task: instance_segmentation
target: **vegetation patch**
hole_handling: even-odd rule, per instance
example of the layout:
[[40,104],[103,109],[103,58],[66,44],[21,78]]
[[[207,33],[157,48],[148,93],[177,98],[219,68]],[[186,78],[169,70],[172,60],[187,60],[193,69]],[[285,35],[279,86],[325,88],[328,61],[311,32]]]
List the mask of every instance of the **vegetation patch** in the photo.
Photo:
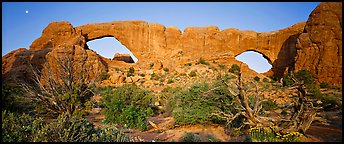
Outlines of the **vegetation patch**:
[[113,122],[115,123],[119,123],[124,125],[124,127],[137,128],[141,130],[145,130],[149,127],[146,122],[146,119],[154,114],[153,108],[151,105],[153,101],[154,96],[147,91],[143,90],[139,88],[133,84],[128,85],[124,85],[120,87],[112,89],[111,87],[107,87],[103,88],[101,96],[103,94],[102,102],[105,107],[104,109],[104,113],[106,117],[104,120],[105,123]]
[[201,64],[208,65],[209,66],[210,65],[209,62],[206,61],[206,60],[201,57],[196,63],[196,65]]

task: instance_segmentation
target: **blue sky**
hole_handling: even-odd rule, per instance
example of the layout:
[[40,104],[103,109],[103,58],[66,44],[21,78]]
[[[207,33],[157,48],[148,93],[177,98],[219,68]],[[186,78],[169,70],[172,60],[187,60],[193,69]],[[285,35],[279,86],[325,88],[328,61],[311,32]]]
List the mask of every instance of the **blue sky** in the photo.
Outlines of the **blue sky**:
[[[220,30],[231,28],[236,28],[240,30],[253,30],[259,32],[267,32],[281,29],[303,21],[307,21],[309,15],[320,2],[217,2],[213,3],[203,2],[112,2],[102,2],[98,3],[92,2],[70,2],[66,3],[54,2],[2,2],[2,57],[11,51],[23,47],[28,49],[32,42],[40,36],[44,28],[52,21],[69,21],[74,27],[90,23],[107,22],[119,20],[143,20],[148,22],[159,23],[167,26],[174,26],[178,28],[182,31],[189,26],[218,26]],[[107,57],[112,58],[115,52],[124,53],[129,53],[125,48],[121,48],[121,44],[114,39],[108,38],[87,42],[91,49],[95,50],[101,55]],[[255,58],[249,57],[248,64],[253,63],[254,66],[261,62]],[[263,70],[255,70],[259,72],[263,72]],[[265,66],[258,66],[261,68],[267,67]],[[103,47],[111,47],[106,49]]]

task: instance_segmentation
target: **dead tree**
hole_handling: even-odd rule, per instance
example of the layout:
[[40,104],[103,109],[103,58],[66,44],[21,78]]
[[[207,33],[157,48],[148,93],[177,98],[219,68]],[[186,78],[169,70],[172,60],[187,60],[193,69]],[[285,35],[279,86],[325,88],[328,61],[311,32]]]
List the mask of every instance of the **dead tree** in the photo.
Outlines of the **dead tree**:
[[313,121],[317,120],[325,123],[325,120],[319,117],[316,117],[317,111],[319,108],[313,106],[312,102],[306,99],[306,92],[303,81],[301,83],[294,79],[298,93],[298,100],[293,103],[292,106],[293,110],[290,118],[286,119],[282,119],[281,117],[276,118],[261,116],[259,113],[262,107],[261,103],[268,99],[264,99],[260,100],[259,95],[258,89],[258,85],[254,82],[255,90],[254,92],[255,98],[254,97],[255,103],[252,109],[251,106],[250,108],[248,99],[249,93],[249,86],[245,86],[243,80],[242,73],[241,70],[238,74],[237,81],[234,83],[238,92],[236,92],[232,89],[230,84],[223,80],[222,82],[226,85],[229,91],[236,99],[239,104],[239,108],[235,108],[240,112],[233,114],[230,112],[225,112],[213,113],[208,116],[211,117],[215,116],[226,119],[227,123],[226,126],[230,124],[239,116],[243,116],[245,119],[244,123],[238,128],[240,129],[246,125],[253,127],[258,127],[256,126],[265,127],[269,127],[278,126],[278,130],[272,129],[276,133],[284,134],[287,132],[293,131],[297,131],[305,134],[305,133]]
[[86,56],[82,55],[78,60],[74,59],[73,55],[68,53],[64,55],[51,56],[51,61],[44,64],[44,68],[40,71],[31,65],[30,64],[33,75],[34,84],[23,83],[22,86],[29,95],[31,99],[35,101],[38,105],[41,108],[51,117],[55,117],[64,112],[72,114],[74,111],[83,107],[83,103],[89,99],[93,95],[92,88],[99,79],[99,71],[94,72],[93,68],[89,65],[86,64]]

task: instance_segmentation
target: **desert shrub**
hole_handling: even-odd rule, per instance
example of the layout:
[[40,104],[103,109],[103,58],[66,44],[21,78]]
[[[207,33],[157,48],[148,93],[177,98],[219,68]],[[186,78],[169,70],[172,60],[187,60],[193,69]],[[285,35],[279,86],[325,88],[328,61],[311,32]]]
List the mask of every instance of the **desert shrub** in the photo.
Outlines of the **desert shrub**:
[[2,83],[2,101],[1,106],[2,110],[5,110],[13,112],[20,112],[18,113],[26,112],[30,112],[34,110],[35,105],[31,100],[26,98],[24,95],[25,94],[19,84],[13,83]]
[[200,137],[197,135],[191,132],[187,132],[183,134],[179,141],[182,142],[200,142]]
[[102,72],[100,75],[100,79],[103,80],[109,79],[110,75],[106,72]]
[[301,70],[299,71],[295,74],[295,76],[296,78],[301,81],[304,81],[304,83],[306,86],[309,85],[313,85],[315,84],[315,80],[313,74],[310,72],[306,70]]
[[169,70],[169,69],[165,67],[165,68],[162,69],[166,72],[170,71]]
[[191,71],[189,74],[190,77],[193,77],[197,75],[196,72],[197,71]]
[[123,124],[129,127],[134,127],[143,130],[147,129],[146,118],[153,115],[154,111],[153,112],[154,107],[151,106],[154,96],[147,91],[141,89],[132,83],[131,85],[124,85],[122,86],[102,94],[103,95],[102,102],[105,106],[104,113],[106,117],[104,120],[105,123],[114,122]]
[[103,128],[100,128],[96,129],[96,133],[93,133],[92,136],[92,142],[131,142],[132,140],[132,139],[117,128],[113,126],[107,126]]
[[294,84],[294,82],[291,77],[293,76],[289,73],[285,74],[287,75],[284,75],[282,82],[283,86],[290,86]]
[[205,83],[196,83],[190,88],[185,90],[179,89],[181,88],[175,89],[170,89],[162,92],[167,95],[168,100],[166,108],[169,108],[165,112],[170,112],[172,116],[176,119],[176,124],[182,125],[187,124],[192,124],[203,123],[213,121],[220,123],[225,122],[220,119],[214,118],[209,118],[208,115],[214,113],[223,109],[227,110],[228,108],[224,105],[220,105],[218,101],[224,101],[229,100],[223,97],[228,96],[228,92],[224,89],[220,89],[214,92],[208,97],[204,95],[210,88],[209,84]]
[[269,111],[274,110],[278,108],[278,104],[271,100],[272,99],[266,99],[268,100],[261,103],[262,107],[262,110],[267,111]]
[[206,135],[205,139],[207,140],[205,141],[212,142],[220,142],[220,140],[219,140],[212,135],[211,134],[207,134],[209,135]]
[[131,66],[128,70],[127,77],[133,76],[135,71],[136,70],[132,67]]
[[36,133],[42,128],[44,124],[43,119],[39,118],[40,119],[34,119],[36,118],[30,116],[27,114],[22,114],[12,113],[5,110],[6,111],[2,111],[2,141],[5,142],[27,142],[34,141]]
[[269,81],[269,79],[267,78],[263,78],[263,82],[268,83]]
[[186,63],[185,66],[192,66],[192,63]]
[[299,142],[300,140],[303,136],[301,133],[297,132],[287,132],[286,134],[282,135],[279,133],[275,133],[272,129],[276,128],[274,127],[255,127],[249,129],[250,139],[250,141],[255,142]]
[[257,76],[256,77],[255,75],[254,80],[258,82],[260,81],[260,78]]
[[145,74],[143,73],[140,74],[141,77],[145,77]]
[[329,87],[328,83],[324,82],[321,82],[320,84],[320,88],[328,88]]
[[227,71],[231,73],[238,74],[240,72],[240,68],[237,64],[233,64],[229,70]]
[[174,82],[175,81],[171,78],[168,78],[167,83],[169,84]]
[[196,63],[196,65],[199,64],[209,65],[207,66],[211,65],[205,60],[201,57]]
[[91,141],[92,139],[92,134],[96,132],[94,129],[93,124],[89,123],[86,119],[82,119],[72,116],[68,113],[64,113],[59,116],[59,117],[49,124],[45,126],[42,130],[37,133],[41,134],[38,137],[37,141],[56,142],[84,142]]
[[77,117],[67,113],[64,113],[58,116],[58,118],[49,123],[44,122],[42,118],[38,117],[34,117],[27,114],[20,114],[2,111],[2,141],[5,142],[122,142],[126,141],[127,142],[131,141],[130,137],[126,135],[115,127],[108,127],[95,129],[92,123],[89,123],[86,119]]
[[152,69],[154,65],[154,63],[150,63],[150,69]]
[[225,65],[223,64],[218,64],[218,65],[221,69],[225,69]]
[[324,94],[317,98],[319,98],[324,104],[325,102],[325,106],[323,106],[325,110],[331,110],[338,109],[342,109],[342,104],[341,99],[342,95],[340,94],[336,95],[338,94]]

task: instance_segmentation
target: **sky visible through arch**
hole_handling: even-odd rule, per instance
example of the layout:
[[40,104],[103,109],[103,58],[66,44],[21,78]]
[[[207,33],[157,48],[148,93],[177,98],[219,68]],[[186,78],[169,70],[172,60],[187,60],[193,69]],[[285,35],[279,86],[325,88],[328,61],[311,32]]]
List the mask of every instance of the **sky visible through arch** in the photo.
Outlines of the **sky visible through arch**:
[[[309,15],[320,2],[213,2],[215,3],[207,2],[97,2],[9,2],[2,2],[2,56],[10,52],[19,48],[29,48],[32,42],[40,36],[43,30],[50,22],[57,21],[69,21],[74,27],[92,23],[108,22],[120,20],[143,20],[149,22],[163,24],[165,27],[174,26],[178,28],[182,31],[189,26],[218,26],[220,30],[231,28],[236,28],[240,30],[252,30],[258,32],[267,32],[277,30],[288,27],[299,22],[307,21]],[[113,46],[113,43],[109,43],[109,47],[117,47],[118,53],[125,53],[125,48],[121,48],[121,44]],[[258,59],[248,58],[249,63],[257,64],[261,63]],[[112,57],[115,52],[113,49],[104,49],[102,53],[111,53]],[[96,51],[98,52],[102,55],[100,51]]]

